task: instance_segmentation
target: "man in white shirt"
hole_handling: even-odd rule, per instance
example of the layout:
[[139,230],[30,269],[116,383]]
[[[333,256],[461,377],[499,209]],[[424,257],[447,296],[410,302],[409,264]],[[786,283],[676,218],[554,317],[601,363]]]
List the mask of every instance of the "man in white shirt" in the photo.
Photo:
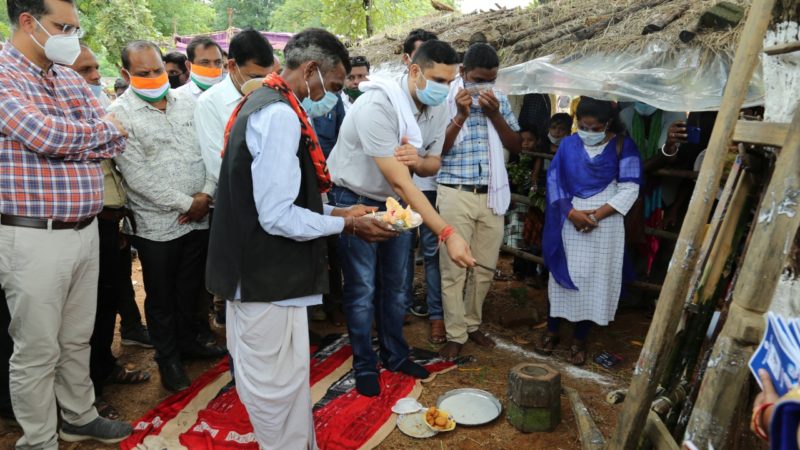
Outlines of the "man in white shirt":
[[171,90],[159,48],[149,41],[132,41],[121,52],[122,74],[130,83],[130,87],[110,108],[130,131],[126,151],[114,159],[123,176],[128,206],[132,211],[136,224],[132,239],[139,253],[146,292],[145,313],[163,386],[176,392],[188,388],[189,379],[182,365],[183,360],[192,357],[218,358],[226,353],[224,348],[213,343],[201,344],[196,341],[200,329],[193,320],[192,310],[202,286],[202,276],[208,241],[208,209],[217,184],[207,174],[197,145],[193,119],[194,101]]
[[[331,193],[335,206],[344,207],[359,204],[383,208],[387,197],[400,198],[421,214],[424,222],[446,246],[448,255],[459,265],[465,267],[474,265],[470,251],[464,240],[440,217],[421,191],[413,183],[411,173],[430,177],[439,170],[444,133],[449,119],[444,101],[449,91],[448,85],[456,78],[458,67],[458,54],[446,43],[436,40],[427,42],[418,48],[407,75],[398,80],[373,78],[371,82],[360,85],[367,90],[346,116],[336,145],[329,160],[335,187]],[[380,392],[378,359],[370,341],[373,318],[377,323],[383,368],[423,379],[429,376],[427,370],[410,359],[409,347],[403,335],[402,329],[410,287],[406,271],[411,251],[411,233],[405,234],[378,245],[348,236],[340,236],[339,250],[344,278],[343,302],[353,354],[357,391],[366,396],[377,396]]]
[[262,86],[250,94],[235,118],[227,142],[219,179],[216,219],[213,224],[206,275],[209,291],[228,300],[227,339],[234,364],[237,391],[248,412],[256,438],[263,449],[316,449],[309,380],[310,356],[306,306],[319,305],[327,288],[325,236],[347,232],[372,242],[398,236],[386,225],[364,214],[372,209],[360,206],[346,210],[324,206],[320,193],[327,191],[331,184],[322,153],[306,112],[325,114],[335,103],[349,64],[347,51],[336,37],[324,30],[310,29],[295,35],[285,48],[286,67],[282,75],[270,74]]
[[231,114],[242,97],[242,85],[252,79],[263,79],[271,72],[274,64],[273,48],[260,32],[251,29],[246,29],[237,34],[230,42],[228,63],[228,76],[221,82],[202,93],[197,102],[194,115],[195,126],[201,151],[206,167],[207,172],[214,180],[218,179],[222,158],[225,127]]
[[190,72],[190,81],[175,90],[181,95],[186,95],[196,101],[204,91],[219,83],[224,79],[223,67],[224,66],[222,49],[215,41],[206,36],[197,36],[191,40],[187,47],[187,53],[188,59],[186,63],[187,68]]

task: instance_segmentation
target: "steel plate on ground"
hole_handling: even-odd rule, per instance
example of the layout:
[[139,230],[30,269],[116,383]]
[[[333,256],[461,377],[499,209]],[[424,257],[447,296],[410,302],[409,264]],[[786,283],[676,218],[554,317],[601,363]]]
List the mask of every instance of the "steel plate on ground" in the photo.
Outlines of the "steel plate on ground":
[[428,426],[425,420],[425,412],[418,412],[416,413],[399,415],[397,419],[397,427],[405,434],[411,437],[422,439],[431,437],[436,435],[437,433]]
[[502,411],[502,406],[499,400],[495,396],[484,390],[469,388],[450,390],[438,398],[436,407],[448,411],[458,425],[473,426],[482,425],[490,422],[499,417]]

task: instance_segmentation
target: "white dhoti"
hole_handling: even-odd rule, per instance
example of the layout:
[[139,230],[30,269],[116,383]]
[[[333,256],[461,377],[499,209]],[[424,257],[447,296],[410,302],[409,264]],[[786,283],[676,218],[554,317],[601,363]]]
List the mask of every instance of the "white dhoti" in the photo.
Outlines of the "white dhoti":
[[313,421],[310,387],[310,351],[306,308],[265,303],[228,301],[226,325],[228,349],[233,360],[236,388],[240,399],[248,411],[256,438],[262,449],[291,450],[317,449]]

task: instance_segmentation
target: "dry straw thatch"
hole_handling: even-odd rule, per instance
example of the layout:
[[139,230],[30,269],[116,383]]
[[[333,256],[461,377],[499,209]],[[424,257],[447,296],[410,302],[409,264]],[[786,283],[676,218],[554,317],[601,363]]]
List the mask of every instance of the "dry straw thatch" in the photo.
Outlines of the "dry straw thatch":
[[[603,53],[638,52],[654,41],[665,43],[676,52],[688,47],[705,49],[714,54],[732,55],[743,25],[743,19],[737,26],[720,29],[701,29],[692,41],[685,45],[679,38],[680,31],[693,29],[704,12],[719,2],[719,0],[558,0],[534,7],[498,10],[463,15],[454,13],[426,17],[351,45],[350,54],[366,55],[372,62],[398,61],[403,40],[408,31],[414,28],[423,28],[437,33],[441,39],[450,42],[460,51],[465,51],[472,33],[482,32],[499,51],[505,67],[551,54],[562,57],[586,53]],[[643,35],[644,28],[655,21],[663,21],[667,25],[660,31]],[[749,0],[727,0],[745,7],[749,6]]]

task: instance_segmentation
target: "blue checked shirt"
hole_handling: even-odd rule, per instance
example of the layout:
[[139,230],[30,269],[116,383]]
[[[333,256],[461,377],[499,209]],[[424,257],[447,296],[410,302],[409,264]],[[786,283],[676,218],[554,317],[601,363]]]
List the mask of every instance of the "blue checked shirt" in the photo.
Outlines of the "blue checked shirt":
[[[440,170],[437,180],[439,184],[456,185],[481,185],[488,186],[489,180],[488,119],[480,107],[473,104],[470,108],[470,114],[461,133],[467,133],[459,144],[453,146],[449,153],[443,156]],[[496,96],[500,103],[500,112],[512,130],[519,131],[519,126],[506,96],[495,91]]]

